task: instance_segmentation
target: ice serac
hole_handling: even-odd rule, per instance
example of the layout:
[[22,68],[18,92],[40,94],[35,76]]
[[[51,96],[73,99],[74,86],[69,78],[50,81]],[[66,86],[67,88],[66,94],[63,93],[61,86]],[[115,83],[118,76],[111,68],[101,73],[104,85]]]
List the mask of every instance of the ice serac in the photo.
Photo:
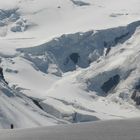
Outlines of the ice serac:
[[58,38],[55,38],[51,41],[41,45],[30,48],[16,49],[19,51],[23,53],[24,53],[24,57],[34,63],[42,72],[46,72],[46,74],[48,70],[51,65],[54,65],[56,73],[56,75],[61,75],[61,71],[64,72],[72,71],[76,69],[76,65],[82,68],[86,68],[87,67],[93,62],[97,60],[102,56],[106,55],[108,54],[104,52],[109,50],[106,50],[117,46],[117,44],[123,43],[131,37],[134,33],[136,29],[140,24],[140,20],[135,22],[130,24],[126,26],[122,27],[113,28],[104,30],[83,32],[83,33],[79,32],[79,33],[64,35]]
[[80,109],[80,105],[79,107],[77,106],[76,108],[76,104],[74,104],[72,105],[71,103],[61,100],[47,97],[45,101],[40,102],[40,104],[43,109],[43,110],[52,115],[60,119],[68,121],[72,123],[84,122],[95,121],[99,120],[99,118],[98,118],[88,110],[87,110],[83,108]]

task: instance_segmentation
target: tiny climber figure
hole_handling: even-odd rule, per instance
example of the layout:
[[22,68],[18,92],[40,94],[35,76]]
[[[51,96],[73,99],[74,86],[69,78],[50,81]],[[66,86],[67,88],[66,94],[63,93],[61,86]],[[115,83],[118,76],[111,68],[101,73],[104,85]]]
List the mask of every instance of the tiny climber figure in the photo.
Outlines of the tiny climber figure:
[[12,123],[11,125],[11,129],[14,129],[14,125]]

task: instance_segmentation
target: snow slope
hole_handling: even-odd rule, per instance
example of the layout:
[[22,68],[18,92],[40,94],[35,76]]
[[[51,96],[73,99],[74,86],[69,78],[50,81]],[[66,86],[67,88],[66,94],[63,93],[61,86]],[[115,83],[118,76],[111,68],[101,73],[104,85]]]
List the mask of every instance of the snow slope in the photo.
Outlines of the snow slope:
[[[38,102],[46,112],[60,119],[66,120],[70,122],[77,122],[92,121],[102,119],[110,119],[135,117],[140,115],[139,110],[135,106],[131,97],[139,80],[138,74],[139,68],[137,64],[139,60],[139,55],[135,55],[139,52],[139,35],[139,28],[140,22],[138,21],[125,26],[108,29],[104,30],[94,31],[65,35],[39,46],[29,48],[19,49],[17,50],[18,55],[14,57],[2,59],[2,65],[5,69],[5,74],[7,79],[14,88],[27,95],[32,97],[42,99]],[[118,82],[115,86],[110,84],[105,86],[107,88],[108,86],[112,88],[104,91],[103,85],[111,78],[116,76],[118,77]],[[71,54],[75,54],[75,57],[71,57]],[[104,39],[100,39],[104,37]]]
[[38,126],[55,125],[59,123],[63,123],[63,121],[59,120],[48,114],[42,111],[31,99],[20,93],[18,93],[10,88],[8,86],[3,80],[2,78],[0,81],[0,128],[4,128],[7,129],[11,127],[9,126],[13,123],[15,128],[37,127]]
[[[57,124],[59,119],[73,123],[78,122],[83,122],[108,119],[118,119],[136,117],[140,117],[140,110],[135,106],[140,104],[139,93],[139,71],[140,69],[138,64],[140,58],[139,54],[140,38],[140,15],[139,0],[122,0],[115,1],[111,0],[54,0],[13,0],[10,2],[4,1],[6,2],[0,1],[0,51],[1,65],[4,69],[5,78],[8,82],[11,89],[34,99],[41,108],[39,110],[46,114],[50,114],[51,119],[47,117],[45,118],[39,115],[38,111],[34,113],[29,107],[23,106],[22,102],[14,101],[23,108],[26,108],[25,112],[32,111],[24,117],[29,121],[31,121],[31,125],[19,123],[16,123],[17,127],[30,127],[38,125],[38,120],[42,120],[39,125],[47,125],[47,122],[51,124]],[[20,113],[17,113],[21,119],[22,119]],[[10,98],[9,103],[12,102]],[[33,104],[33,106],[38,107]]]
[[27,139],[28,140],[30,139],[39,140],[37,139],[46,140],[46,139],[53,140],[94,140],[92,139],[101,140],[110,140],[114,139],[121,140],[130,140],[139,139],[140,135],[139,131],[140,131],[139,125],[140,127],[139,119],[130,119],[128,120],[109,121],[105,121],[90,123],[79,124],[73,125],[75,124],[69,125],[61,125],[57,126],[47,127],[32,129],[9,130],[4,131],[2,129],[0,132],[1,136],[1,140],[23,140]]

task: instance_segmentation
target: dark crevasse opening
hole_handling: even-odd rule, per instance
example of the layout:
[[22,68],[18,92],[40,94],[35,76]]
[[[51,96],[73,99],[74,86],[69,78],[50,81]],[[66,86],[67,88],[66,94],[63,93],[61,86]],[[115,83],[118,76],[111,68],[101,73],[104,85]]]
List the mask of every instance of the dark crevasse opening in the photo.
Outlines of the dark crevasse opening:
[[80,57],[78,53],[73,53],[69,56],[70,58],[73,62],[75,64],[79,63],[78,62],[78,60]]
[[120,76],[118,75],[116,75],[112,77],[101,86],[101,89],[106,93],[107,93],[111,90],[112,90],[117,86],[120,81]]

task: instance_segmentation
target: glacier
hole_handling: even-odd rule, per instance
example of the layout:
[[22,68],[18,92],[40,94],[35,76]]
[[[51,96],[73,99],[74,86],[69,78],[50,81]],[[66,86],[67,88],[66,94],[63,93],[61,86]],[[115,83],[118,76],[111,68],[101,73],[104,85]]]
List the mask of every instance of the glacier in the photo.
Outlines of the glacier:
[[139,108],[140,102],[140,80],[139,76],[140,72],[139,61],[140,41],[140,14],[139,10],[140,0],[119,0],[115,2],[112,0],[71,0],[22,0],[0,1],[0,65],[3,69],[4,79],[0,79],[0,90],[1,94],[0,99],[0,128],[8,128],[12,122],[16,128],[22,128],[76,123],[117,119],[122,119],[135,118],[140,116],[140,112]]

